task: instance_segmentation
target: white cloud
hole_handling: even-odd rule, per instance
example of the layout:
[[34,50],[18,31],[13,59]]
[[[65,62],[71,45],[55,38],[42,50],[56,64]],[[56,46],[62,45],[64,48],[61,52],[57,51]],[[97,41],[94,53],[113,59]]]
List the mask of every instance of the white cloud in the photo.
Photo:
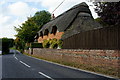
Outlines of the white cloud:
[[0,23],[0,32],[3,34],[0,34],[0,37],[6,37],[11,38],[15,38],[15,36],[14,36],[16,33],[15,29],[14,31],[14,26],[18,27],[18,25],[22,25],[20,24],[24,22],[21,20],[21,21],[18,19],[16,19],[10,23],[9,23],[5,25],[1,25]]
[[29,11],[29,8],[27,4],[23,2],[18,2],[16,3],[15,3],[11,5],[8,6],[9,10],[10,10],[11,14],[18,16],[22,16],[27,14],[27,11]]
[[1,5],[5,4],[5,1],[0,1],[0,5]]
[[14,36],[16,33],[14,29],[14,26],[18,27],[18,25],[21,25],[26,19],[27,21],[27,16],[28,18],[31,14],[32,17],[37,10],[38,12],[38,9],[36,7],[28,5],[27,3],[23,2],[16,2],[12,3],[12,4],[8,2],[7,4],[7,2],[5,3],[1,2],[3,3],[0,3],[2,7],[0,7],[1,11],[0,9],[0,34],[1,32],[0,37],[2,37],[15,38],[15,36]]
[[37,11],[37,9],[35,8],[31,8],[30,5],[29,7],[27,3],[23,2],[18,2],[14,3],[8,6],[9,9],[11,14],[17,16],[29,16],[30,13],[32,12],[32,13]]
[[0,25],[5,25],[3,26],[7,25],[8,22],[8,25],[11,21],[11,16],[8,16],[0,15]]

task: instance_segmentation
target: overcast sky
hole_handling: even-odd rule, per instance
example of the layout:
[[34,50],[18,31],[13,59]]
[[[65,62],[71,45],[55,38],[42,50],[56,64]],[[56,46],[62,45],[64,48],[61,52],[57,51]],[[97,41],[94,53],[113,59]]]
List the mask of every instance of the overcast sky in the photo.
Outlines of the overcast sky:
[[[13,35],[17,34],[14,29],[14,26],[18,27],[18,25],[20,25],[25,21],[27,20],[27,16],[28,18],[31,14],[32,17],[35,13],[35,12],[43,10],[46,10],[50,12],[50,13],[64,0],[10,0],[12,1],[8,0],[0,0],[0,38],[4,37],[11,38],[15,38],[15,36]],[[78,4],[82,2],[86,2],[88,5],[92,5],[92,2],[88,2],[88,0],[65,0],[65,2],[54,12],[55,16],[58,16],[59,15],[70,8],[77,4]],[[94,11],[93,7],[91,6],[89,6],[90,9],[94,18],[98,17],[97,16],[97,15]]]

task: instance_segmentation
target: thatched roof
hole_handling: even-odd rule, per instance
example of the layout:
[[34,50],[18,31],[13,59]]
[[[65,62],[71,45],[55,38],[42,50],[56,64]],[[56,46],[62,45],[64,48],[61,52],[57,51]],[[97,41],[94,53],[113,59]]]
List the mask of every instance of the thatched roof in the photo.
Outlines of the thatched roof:
[[97,23],[96,24],[95,26],[94,23],[95,25],[94,20],[91,13],[89,9],[89,6],[84,2],[82,3],[81,3],[73,7],[67,11],[57,17],[49,22],[43,26],[41,30],[38,32],[38,33],[40,37],[40,32],[44,33],[45,29],[48,29],[49,33],[53,32],[52,31],[52,27],[55,26],[56,26],[59,32],[65,32],[65,33],[62,37],[62,39],[64,39],[72,35],[76,34],[81,31],[84,30],[88,30],[99,27]]
[[83,3],[79,4],[73,7],[67,11],[57,17],[46,24],[45,24],[39,32],[42,31],[44,32],[45,29],[48,29],[50,33],[52,31],[52,27],[55,26],[57,26],[58,30],[59,32],[60,30],[60,32],[65,30],[75,18],[79,12],[86,12],[91,14],[90,10],[89,9],[87,4],[86,3]]
[[[96,29],[102,28],[102,26],[98,23],[92,18],[91,18],[90,14],[86,13],[81,13],[83,12],[79,13],[77,17],[67,30],[65,32],[62,37],[62,39],[64,39],[76,34],[78,34],[78,33],[91,30]],[[83,17],[83,15],[84,15],[84,16]]]

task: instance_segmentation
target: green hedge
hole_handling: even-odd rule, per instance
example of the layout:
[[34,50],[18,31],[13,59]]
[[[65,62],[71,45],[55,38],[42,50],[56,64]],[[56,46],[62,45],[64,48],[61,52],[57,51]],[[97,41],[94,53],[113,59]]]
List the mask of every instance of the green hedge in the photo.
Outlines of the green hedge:
[[2,54],[8,54],[9,52],[9,48],[10,46],[9,45],[10,43],[8,39],[4,38],[2,40]]
[[43,48],[42,43],[31,43],[31,46],[29,47],[34,48]]

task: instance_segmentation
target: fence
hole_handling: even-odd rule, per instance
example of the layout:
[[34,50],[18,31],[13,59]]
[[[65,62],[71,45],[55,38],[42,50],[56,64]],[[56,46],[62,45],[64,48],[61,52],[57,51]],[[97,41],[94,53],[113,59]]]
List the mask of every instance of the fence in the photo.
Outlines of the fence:
[[120,40],[119,42],[120,38],[120,27],[118,26],[114,26],[116,27],[106,27],[98,29],[96,29],[88,31],[82,32],[78,34],[72,36],[63,40],[63,48],[66,49],[114,49],[112,50],[117,49],[117,50],[120,49]]

